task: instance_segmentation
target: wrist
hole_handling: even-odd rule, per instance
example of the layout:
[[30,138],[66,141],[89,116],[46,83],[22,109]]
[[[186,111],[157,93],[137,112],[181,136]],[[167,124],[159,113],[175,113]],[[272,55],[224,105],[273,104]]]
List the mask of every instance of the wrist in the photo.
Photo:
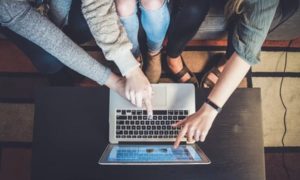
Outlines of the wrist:
[[137,67],[134,67],[127,72],[125,76],[126,78],[130,78],[136,76],[134,75],[138,74],[141,69],[140,70],[139,66],[135,66]]
[[216,111],[218,113],[220,113],[222,109],[223,108],[219,106],[208,98],[206,98],[205,103],[206,104]]
[[107,80],[105,84],[108,88],[113,89],[117,89],[117,85],[120,83],[118,83],[121,79],[120,77],[113,73],[111,73]]

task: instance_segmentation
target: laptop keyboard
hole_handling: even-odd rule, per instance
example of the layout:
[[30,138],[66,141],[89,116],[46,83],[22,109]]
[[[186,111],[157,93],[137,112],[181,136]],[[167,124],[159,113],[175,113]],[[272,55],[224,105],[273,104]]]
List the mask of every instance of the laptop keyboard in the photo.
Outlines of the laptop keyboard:
[[181,128],[174,128],[170,126],[175,123],[179,120],[181,120],[188,116],[189,113],[188,110],[153,110],[153,114],[152,119],[148,119],[147,111],[143,110],[116,110],[116,138],[144,138],[176,138]]

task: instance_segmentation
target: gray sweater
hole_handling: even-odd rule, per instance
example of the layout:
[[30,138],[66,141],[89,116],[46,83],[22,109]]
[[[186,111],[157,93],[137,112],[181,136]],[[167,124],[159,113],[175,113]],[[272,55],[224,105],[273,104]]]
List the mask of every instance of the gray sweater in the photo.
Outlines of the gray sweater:
[[[95,81],[102,85],[106,82],[111,72],[110,70],[99,63],[73,42],[56,26],[46,18],[37,13],[26,1],[10,0],[0,0],[0,24],[7,27],[18,34],[26,38],[44,49],[70,68]],[[139,65],[131,53],[132,46],[128,39],[124,30],[119,21],[113,0],[82,0],[82,10],[85,17],[98,46],[102,49],[106,59],[115,61],[121,72],[125,76],[130,70],[139,66]]]

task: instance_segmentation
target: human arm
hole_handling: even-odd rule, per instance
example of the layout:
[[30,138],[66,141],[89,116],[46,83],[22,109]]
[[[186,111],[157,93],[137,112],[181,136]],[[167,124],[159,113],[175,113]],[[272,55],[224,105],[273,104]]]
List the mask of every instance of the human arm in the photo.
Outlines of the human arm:
[[[270,1],[257,0],[251,1],[245,0],[245,12],[240,15],[235,25],[231,42],[235,51],[225,65],[225,67],[219,79],[209,95],[208,98],[213,102],[220,107],[224,107],[223,106],[241,81],[251,66],[259,62],[258,55],[262,45],[266,37],[277,7],[279,2],[278,0]],[[211,127],[214,120],[217,115],[217,111],[207,104],[205,102],[196,113],[174,125],[175,126],[183,126],[183,128],[176,140],[174,146],[177,147],[182,137],[187,136],[189,141],[198,140],[204,141]]]
[[[208,97],[210,100],[220,107],[222,107],[237,87],[243,78],[250,68],[250,65],[235,53],[231,57],[226,64],[224,69],[218,81],[215,86],[210,93]],[[175,125],[180,126],[184,125],[183,129],[178,136],[174,145],[176,148],[179,144],[181,140],[186,134],[189,142],[194,140],[199,141],[204,141],[212,125],[214,120],[218,113],[217,111],[208,104],[204,103],[198,111],[194,114],[188,117],[182,121],[180,121]]]
[[95,81],[101,85],[106,85],[125,97],[125,91],[121,82],[122,81],[115,81],[121,78],[112,73],[109,69],[105,67],[95,60],[80,47],[74,43],[59,29],[46,18],[42,16],[38,13],[26,2],[7,1],[1,0],[0,3],[0,25],[8,28],[27,39],[38,45],[63,63],[71,68]]
[[151,101],[151,97],[152,89],[149,82],[139,67],[139,63],[135,59],[131,53],[132,45],[129,41],[126,33],[120,22],[119,18],[117,14],[115,4],[113,0],[82,0],[82,11],[85,18],[90,28],[92,34],[95,39],[97,44],[102,50],[106,58],[106,59],[114,61],[118,67],[122,75],[126,77],[126,97],[131,100],[132,103],[140,107],[142,106],[142,102],[145,103],[148,110],[148,113],[152,113]]

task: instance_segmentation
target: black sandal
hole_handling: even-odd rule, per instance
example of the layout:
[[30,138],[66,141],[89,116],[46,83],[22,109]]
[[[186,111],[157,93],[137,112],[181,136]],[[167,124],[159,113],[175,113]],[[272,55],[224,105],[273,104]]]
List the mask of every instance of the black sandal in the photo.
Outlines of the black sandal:
[[[183,67],[178,73],[174,74],[172,72],[174,79],[177,81],[175,82],[186,83],[190,83],[194,84],[195,87],[199,87],[199,83],[197,78],[194,73],[189,70],[184,61],[182,56],[180,56],[182,61]],[[182,82],[180,81],[183,76],[187,74],[187,72],[190,76],[190,79],[184,82]]]
[[215,67],[214,67],[206,73],[204,75],[201,80],[201,84],[200,82],[202,88],[206,88],[205,85],[209,88],[213,88],[215,85],[215,84],[212,80],[208,78],[208,75],[212,73],[213,74],[219,79],[219,78],[221,74],[220,70],[218,68],[226,63],[226,61],[225,54],[217,54],[212,58],[219,58],[219,61]]

